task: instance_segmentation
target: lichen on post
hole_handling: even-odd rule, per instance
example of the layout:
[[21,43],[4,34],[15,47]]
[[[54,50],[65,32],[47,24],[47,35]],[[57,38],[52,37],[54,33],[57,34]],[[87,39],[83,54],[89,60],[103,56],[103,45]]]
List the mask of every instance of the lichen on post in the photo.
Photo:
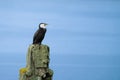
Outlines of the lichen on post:
[[38,44],[33,44],[29,46],[27,56],[27,61],[26,68],[21,68],[20,71],[20,80],[38,80],[40,77],[40,80],[52,80],[53,72],[53,70],[49,69],[49,64],[50,60],[49,55],[50,57],[49,52],[50,50],[48,46],[46,45],[40,44],[42,45]]

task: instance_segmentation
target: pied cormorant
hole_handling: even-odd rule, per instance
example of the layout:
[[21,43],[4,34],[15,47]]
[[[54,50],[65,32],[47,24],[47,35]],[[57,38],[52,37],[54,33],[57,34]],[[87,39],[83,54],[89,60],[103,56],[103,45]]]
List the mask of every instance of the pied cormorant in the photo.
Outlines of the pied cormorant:
[[41,43],[44,38],[46,31],[46,25],[48,24],[44,23],[40,23],[39,26],[39,28],[35,33],[33,37],[33,44],[41,44]]

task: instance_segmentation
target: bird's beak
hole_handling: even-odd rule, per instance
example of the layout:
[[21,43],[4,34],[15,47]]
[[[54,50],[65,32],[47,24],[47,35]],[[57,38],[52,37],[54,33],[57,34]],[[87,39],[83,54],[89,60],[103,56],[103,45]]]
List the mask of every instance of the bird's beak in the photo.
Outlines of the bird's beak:
[[45,27],[46,26],[49,24],[45,23]]

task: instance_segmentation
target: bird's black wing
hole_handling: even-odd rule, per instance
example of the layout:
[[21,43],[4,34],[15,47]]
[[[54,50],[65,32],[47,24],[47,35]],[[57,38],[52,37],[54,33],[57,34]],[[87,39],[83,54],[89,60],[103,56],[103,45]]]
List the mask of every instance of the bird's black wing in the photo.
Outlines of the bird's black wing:
[[33,44],[40,43],[41,43],[44,38],[46,31],[46,29],[40,28],[35,32],[33,39]]

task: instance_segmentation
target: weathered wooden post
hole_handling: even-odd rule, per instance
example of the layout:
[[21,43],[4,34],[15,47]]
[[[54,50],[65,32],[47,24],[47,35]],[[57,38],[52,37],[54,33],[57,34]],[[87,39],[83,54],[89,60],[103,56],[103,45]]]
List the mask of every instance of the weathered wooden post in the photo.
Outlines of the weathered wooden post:
[[47,45],[39,44],[33,44],[29,46],[27,56],[27,63],[25,68],[21,68],[20,71],[20,76],[19,80],[52,80],[53,72],[53,70],[49,69],[49,65],[50,59],[49,57],[50,53],[49,54],[50,50],[49,47]]

